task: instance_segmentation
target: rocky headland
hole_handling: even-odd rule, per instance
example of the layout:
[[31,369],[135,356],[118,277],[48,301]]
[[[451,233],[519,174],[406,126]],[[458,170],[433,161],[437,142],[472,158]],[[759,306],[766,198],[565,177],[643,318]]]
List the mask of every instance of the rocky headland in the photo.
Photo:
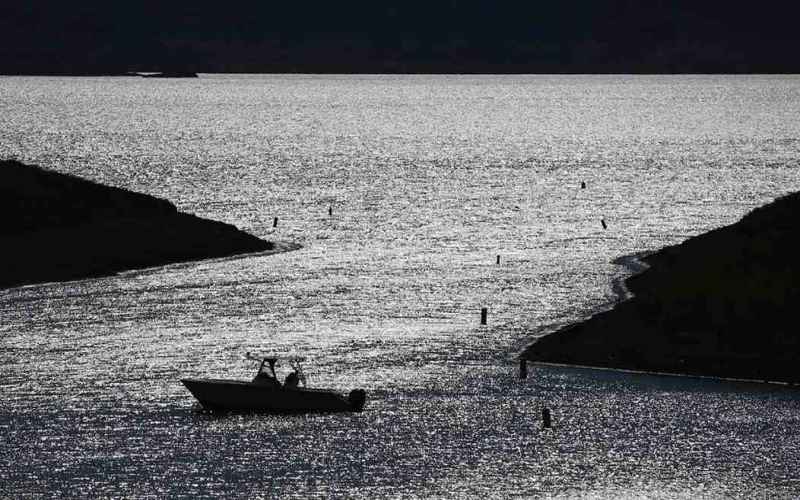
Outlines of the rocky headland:
[[163,265],[173,263],[272,250],[274,245],[242,231],[231,225],[180,212],[169,201],[115,187],[105,186],[91,181],[14,161],[0,161],[0,233],[2,237],[0,249],[0,289],[34,283],[72,280],[110,275],[122,271]]
[[800,300],[800,193],[793,193],[752,211],[735,224],[717,229],[642,257],[648,268],[624,281],[634,297],[616,305],[612,310],[600,313],[581,323],[567,327],[541,338],[525,350],[522,357],[534,361],[686,374],[800,383],[800,331],[798,327]]

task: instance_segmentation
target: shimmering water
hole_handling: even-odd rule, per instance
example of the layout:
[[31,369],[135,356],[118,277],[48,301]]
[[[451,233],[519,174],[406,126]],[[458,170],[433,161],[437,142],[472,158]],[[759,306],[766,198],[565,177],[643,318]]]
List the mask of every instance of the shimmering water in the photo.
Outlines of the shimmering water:
[[[525,383],[516,379],[514,356],[533,337],[586,316],[614,301],[612,281],[627,272],[610,262],[620,256],[665,245],[736,220],[749,209],[797,188],[800,141],[800,77],[494,76],[205,76],[197,80],[148,80],[132,78],[0,78],[0,154],[169,199],[185,211],[232,223],[263,238],[302,245],[301,250],[172,266],[89,281],[32,286],[0,292],[0,496],[17,497],[444,497],[790,497],[800,494],[800,393],[784,387],[538,365]],[[308,356],[311,385],[368,389],[367,411],[354,415],[212,417],[199,413],[178,380],[185,376],[249,378],[255,368],[242,358],[247,350]],[[538,415],[544,406],[552,407],[556,430],[541,431]],[[480,307],[489,307],[489,326],[478,326]]]

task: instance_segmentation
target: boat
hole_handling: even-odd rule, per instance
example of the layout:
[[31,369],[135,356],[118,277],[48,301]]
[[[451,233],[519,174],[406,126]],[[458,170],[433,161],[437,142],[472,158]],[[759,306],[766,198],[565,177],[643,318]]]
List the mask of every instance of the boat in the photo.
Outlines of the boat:
[[[344,412],[362,412],[366,401],[366,392],[362,389],[353,389],[347,397],[333,390],[307,388],[301,364],[306,359],[299,357],[280,358],[276,356],[260,357],[253,356],[248,352],[246,358],[260,362],[258,371],[252,381],[186,378],[180,380],[183,384],[199,402],[205,410],[216,411],[279,413]],[[282,384],[278,379],[275,369],[280,359],[286,360],[292,369]]]

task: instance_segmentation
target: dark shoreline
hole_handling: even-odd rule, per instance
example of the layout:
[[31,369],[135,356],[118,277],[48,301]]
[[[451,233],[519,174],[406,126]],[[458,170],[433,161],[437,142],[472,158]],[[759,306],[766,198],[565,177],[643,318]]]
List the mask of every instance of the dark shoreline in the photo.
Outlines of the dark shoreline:
[[715,69],[690,69],[667,71],[650,68],[640,69],[576,70],[561,69],[539,70],[525,67],[517,69],[509,68],[446,68],[410,68],[398,69],[379,67],[358,68],[320,67],[298,68],[293,66],[281,67],[260,70],[222,71],[211,69],[190,72],[186,75],[174,74],[153,74],[132,72],[74,71],[0,71],[1,77],[70,77],[91,78],[104,77],[159,78],[199,78],[200,74],[215,75],[273,75],[376,76],[787,76],[800,75],[800,68],[760,68],[741,70],[735,68]]
[[539,339],[523,351],[521,357],[534,361],[641,371],[795,383],[800,382],[800,340],[793,311],[800,306],[800,266],[796,258],[800,251],[800,193],[793,193],[752,211],[735,224],[711,231],[655,252],[623,257],[639,259],[647,268],[623,281],[632,297],[621,301],[611,310],[600,312],[583,322],[566,327]]
[[69,281],[113,275],[125,271],[155,267],[170,264],[276,250],[275,244],[243,232],[231,225],[179,212],[173,204],[165,200],[123,189],[106,186],[72,176],[13,161],[0,161],[0,232],[4,244],[0,248],[0,289],[39,283]]

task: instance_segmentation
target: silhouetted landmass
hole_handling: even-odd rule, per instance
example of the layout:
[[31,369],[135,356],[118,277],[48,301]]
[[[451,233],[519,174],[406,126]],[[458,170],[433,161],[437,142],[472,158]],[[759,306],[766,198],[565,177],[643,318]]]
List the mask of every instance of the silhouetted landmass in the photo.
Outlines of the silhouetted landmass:
[[345,2],[253,2],[229,4],[199,0],[190,3],[143,0],[135,2],[8,0],[0,3],[0,74],[64,74],[77,75],[122,74],[129,71],[177,71],[239,73],[772,73],[800,73],[800,32],[796,26],[800,4],[784,1],[749,3],[715,0],[578,0],[567,2],[512,2],[477,0],[379,2],[356,0]]
[[142,74],[137,75],[146,78],[198,78],[197,73],[188,71],[168,71],[166,72],[162,72]]
[[678,245],[665,248],[644,258],[651,268],[625,281],[635,297],[619,304],[611,311],[598,314],[586,321],[546,336],[528,348],[523,355],[529,359],[560,363],[765,380],[800,382],[800,332],[798,328],[798,312],[800,308],[800,193],[794,193],[749,213],[736,223],[690,239]]
[[0,288],[43,282],[62,281],[109,275],[122,271],[180,262],[269,250],[273,248],[273,244],[243,232],[231,225],[179,212],[173,204],[168,201],[118,188],[106,186],[72,176],[13,161],[0,161],[0,232],[2,239],[0,250]]

